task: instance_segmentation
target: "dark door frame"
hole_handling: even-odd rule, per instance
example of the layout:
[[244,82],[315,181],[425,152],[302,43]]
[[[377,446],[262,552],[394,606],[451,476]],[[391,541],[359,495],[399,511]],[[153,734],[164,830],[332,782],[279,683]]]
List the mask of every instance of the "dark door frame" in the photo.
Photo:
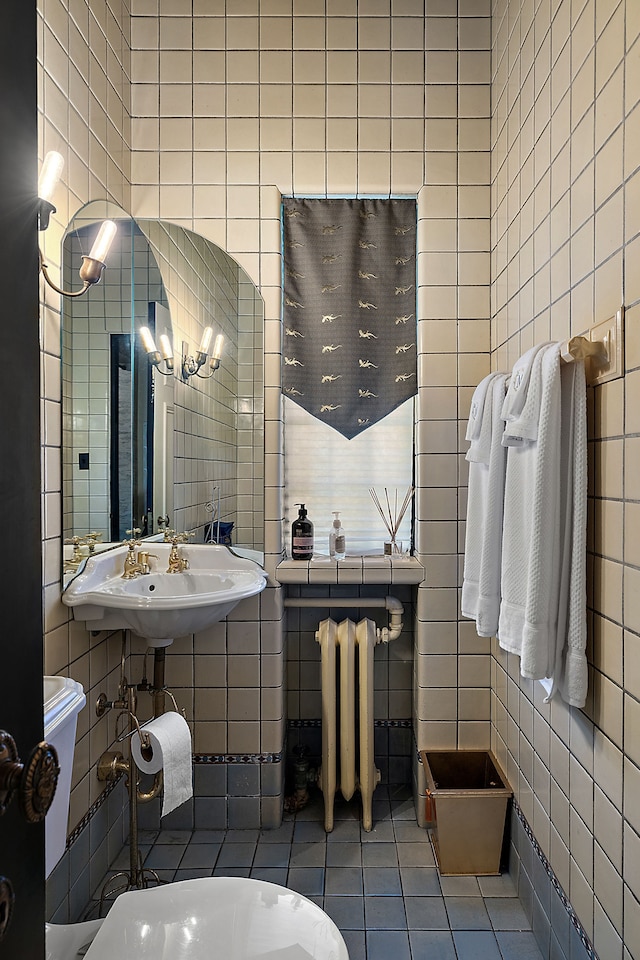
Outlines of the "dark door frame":
[[[14,736],[22,761],[43,737],[42,666],[43,605],[40,500],[40,369],[37,210],[37,21],[35,0],[4,0],[0,36],[0,231],[3,241],[0,245],[0,339],[3,355],[0,383],[0,597],[2,616],[0,631],[0,727]],[[26,824],[15,799],[0,820],[0,873],[11,880],[15,894],[13,918],[0,948],[0,958],[44,957],[45,886],[44,881],[44,824]]]

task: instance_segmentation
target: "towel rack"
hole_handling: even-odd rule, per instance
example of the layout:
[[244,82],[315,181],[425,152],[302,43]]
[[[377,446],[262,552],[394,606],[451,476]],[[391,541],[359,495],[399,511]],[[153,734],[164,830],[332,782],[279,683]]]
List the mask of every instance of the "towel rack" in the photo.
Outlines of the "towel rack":
[[561,343],[560,348],[561,359],[565,362],[571,362],[577,360],[590,360],[587,369],[588,382],[595,386],[624,376],[624,305],[622,305],[614,315],[591,326],[588,336],[576,336]]
[[568,340],[563,341],[560,346],[560,354],[561,360],[567,363],[579,360],[591,359],[599,366],[604,366],[609,363],[609,353],[608,336],[603,340],[590,341],[586,337],[580,336],[575,336]]

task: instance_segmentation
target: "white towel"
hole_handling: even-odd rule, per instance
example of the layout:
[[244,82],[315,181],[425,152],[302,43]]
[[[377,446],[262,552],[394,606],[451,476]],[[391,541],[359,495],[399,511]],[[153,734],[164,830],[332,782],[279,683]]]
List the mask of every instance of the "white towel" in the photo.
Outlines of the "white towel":
[[[527,393],[532,401],[539,394],[536,440],[526,440],[519,445],[508,447],[505,494],[502,551],[502,595],[498,633],[500,647],[520,655],[522,676],[540,680],[548,676],[555,661],[557,628],[560,557],[559,509],[560,503],[560,394],[559,343],[542,347],[540,363],[532,363]],[[533,412],[527,422],[535,423]],[[522,413],[527,411],[526,397]]]
[[478,385],[475,390],[471,400],[469,417],[466,432],[465,439],[469,441],[474,441],[478,439],[481,427],[486,397],[489,385],[496,375],[495,373],[491,373],[484,378]]
[[506,426],[525,434],[517,445],[508,446],[505,494],[502,576],[502,599],[498,634],[501,647],[521,655],[521,675],[534,679],[546,677],[552,681],[548,701],[559,691],[566,703],[580,707],[585,705],[588,681],[586,650],[586,572],[587,458],[586,389],[584,363],[579,361],[565,365],[559,363],[559,344],[547,346],[532,363],[527,396],[519,417]]
[[528,388],[535,358],[550,342],[546,342],[532,347],[521,356],[513,367],[507,393],[505,399],[502,413],[503,419],[508,422],[517,419],[522,411],[528,394]]
[[[538,436],[542,397],[542,364],[547,347],[538,350],[533,357],[529,368],[529,374],[526,387],[523,387],[518,399],[521,403],[519,412],[515,415],[512,408],[510,419],[505,416],[506,398],[503,407],[503,419],[507,420],[502,441],[504,446],[518,446],[524,443],[537,440]],[[510,379],[514,378],[513,371]]]
[[468,492],[464,571],[461,601],[461,614],[476,621],[478,636],[494,636],[497,629],[500,604],[500,587],[502,520],[506,450],[501,443],[504,422],[501,417],[507,374],[492,374],[484,391],[485,398],[481,427],[477,440],[470,447],[465,459],[470,462]]
[[584,362],[578,361],[561,367],[562,401],[562,433],[561,437],[563,472],[567,479],[564,492],[565,509],[563,563],[556,656],[552,677],[552,689],[547,699],[551,700],[558,688],[565,702],[582,708],[586,701],[588,678],[586,651],[587,628],[586,619],[586,541],[587,519],[587,439],[586,384]]

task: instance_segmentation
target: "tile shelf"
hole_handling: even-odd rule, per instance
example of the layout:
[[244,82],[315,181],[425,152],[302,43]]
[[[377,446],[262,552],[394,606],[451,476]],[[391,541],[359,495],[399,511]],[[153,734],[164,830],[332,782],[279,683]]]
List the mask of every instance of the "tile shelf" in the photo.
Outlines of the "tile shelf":
[[301,561],[288,559],[279,563],[276,568],[276,579],[283,584],[419,584],[424,580],[425,572],[423,565],[413,556],[394,558],[386,556],[349,556],[339,561],[319,556],[307,561]]

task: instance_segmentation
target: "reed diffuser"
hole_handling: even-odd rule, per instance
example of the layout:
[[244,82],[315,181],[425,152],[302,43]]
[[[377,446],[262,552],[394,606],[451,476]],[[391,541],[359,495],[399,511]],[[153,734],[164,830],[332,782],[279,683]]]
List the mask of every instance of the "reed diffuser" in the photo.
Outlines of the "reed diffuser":
[[411,501],[415,489],[411,485],[407,490],[399,509],[398,506],[398,492],[396,488],[393,500],[393,508],[388,488],[384,487],[384,506],[375,489],[370,487],[369,492],[389,534],[390,539],[384,543],[384,555],[397,555],[402,554],[402,542],[396,538],[402,521]]

